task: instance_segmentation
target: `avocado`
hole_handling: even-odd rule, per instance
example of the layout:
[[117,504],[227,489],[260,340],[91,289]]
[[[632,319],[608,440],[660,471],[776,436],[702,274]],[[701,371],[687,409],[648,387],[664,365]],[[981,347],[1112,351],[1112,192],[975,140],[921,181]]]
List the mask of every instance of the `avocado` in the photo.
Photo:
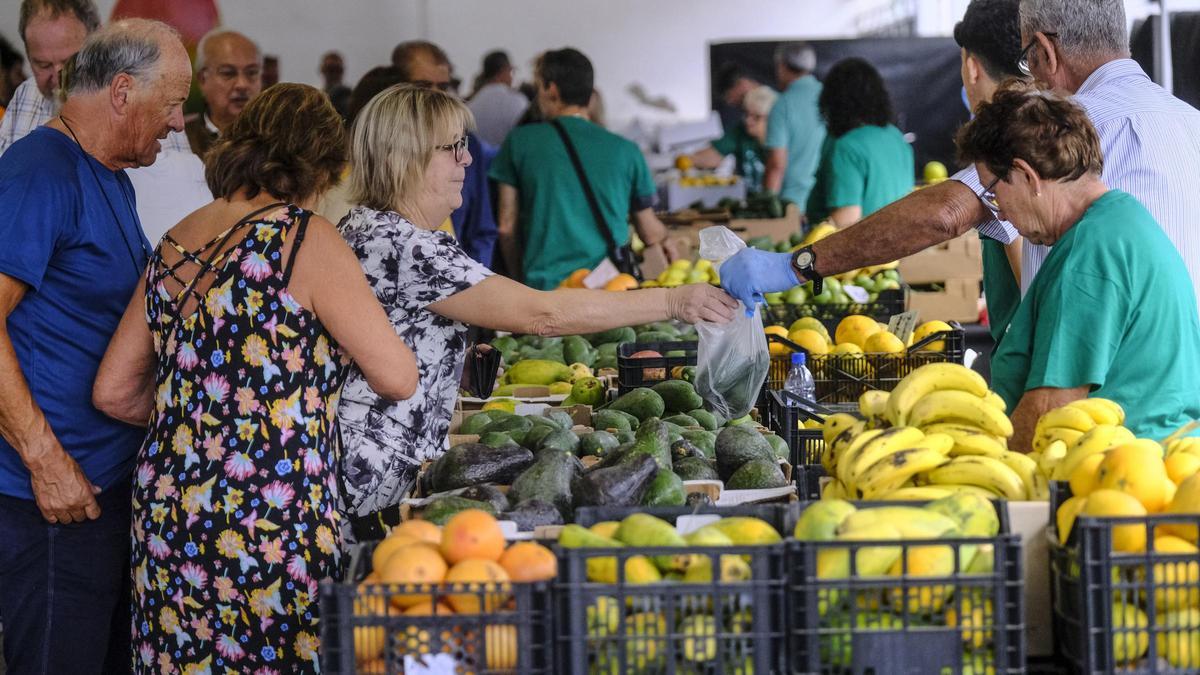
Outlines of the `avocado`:
[[603,430],[599,430],[580,437],[579,449],[578,451],[580,456],[590,456],[603,457],[610,451],[616,448],[619,444],[617,437],[613,434]]
[[644,454],[652,456],[662,470],[671,470],[671,456],[668,426],[660,420],[651,417],[641,425],[635,435],[635,441],[629,455]]
[[678,440],[670,444],[673,464],[679,460],[688,457],[699,457],[703,458],[706,456],[693,444],[683,437]]
[[496,512],[492,505],[487,502],[473,500],[451,495],[437,498],[421,510],[421,518],[441,527],[453,516],[462,511],[470,509],[479,509],[485,511],[494,516]]
[[630,460],[617,465],[591,471],[575,480],[572,486],[575,507],[588,506],[632,506],[638,504],[655,476],[660,470],[654,459],[648,455],[635,455]]
[[629,412],[618,410],[613,410],[618,414],[624,416],[627,421],[629,422],[631,431],[635,431],[640,425],[642,420]]
[[644,506],[682,506],[685,502],[686,497],[681,478],[672,471],[660,470],[648,486],[640,502]]
[[606,409],[629,413],[637,418],[639,422],[643,422],[650,418],[661,417],[665,410],[665,405],[661,396],[650,388],[636,388],[612,402]]
[[666,333],[678,338],[681,330],[669,321],[660,321],[646,325],[643,330],[637,331],[639,332],[656,331]]
[[536,451],[540,448],[542,443],[545,438],[554,433],[558,433],[560,431],[552,426],[541,424],[535,424],[525,435],[523,446],[531,450]]
[[620,431],[615,434],[619,443],[622,444],[632,444],[636,439],[636,433],[632,431]]
[[699,450],[702,456],[709,459],[715,459],[715,444],[716,434],[707,431],[699,430],[686,430],[681,433],[683,439],[688,441]]
[[478,434],[491,422],[497,417],[492,414],[496,411],[482,411],[472,415],[464,420],[460,426],[458,433],[466,435]]
[[533,427],[533,422],[527,418],[519,416],[509,416],[490,422],[480,433],[485,434],[493,432],[505,432],[509,434],[515,442],[523,445],[526,433]]
[[581,336],[566,336],[563,341],[563,354],[564,360],[567,364],[576,363],[582,363],[591,368],[598,356],[588,340]]
[[546,449],[539,454],[536,462],[515,479],[508,493],[509,502],[517,504],[527,499],[540,499],[555,506],[566,520],[572,517],[572,507],[571,482],[582,469],[578,459],[571,453]]
[[789,447],[784,439],[775,434],[764,434],[764,437],[771,446],[776,458],[785,461],[790,461],[791,455]]
[[482,435],[479,441],[482,444],[494,448],[503,448],[511,446],[521,447],[512,438],[510,434],[505,432],[490,432]]
[[583,336],[592,344],[597,347],[606,344],[618,344],[626,342],[632,342],[636,340],[636,331],[631,327],[620,327]]
[[650,330],[638,334],[636,340],[639,345],[645,343],[658,343],[673,342],[677,341],[677,335],[674,333],[670,333],[662,331]]
[[533,455],[529,450],[514,446],[495,448],[479,443],[467,443],[452,447],[433,463],[429,471],[431,478],[431,488],[435,493],[487,483],[508,484],[533,464]]
[[574,422],[570,415],[560,410],[555,410],[549,412],[545,417],[553,422],[561,429],[565,431],[571,430],[574,426]]
[[757,459],[765,460],[769,462],[775,461],[775,454],[769,442],[753,427],[739,425],[725,428],[718,434],[715,445],[715,453],[719,472],[723,478],[727,479],[740,467],[747,462]]
[[519,531],[531,531],[540,526],[562,525],[564,522],[561,514],[555,506],[540,499],[532,498],[523,501],[501,514],[500,519],[516,522]]
[[578,449],[580,444],[580,440],[573,432],[569,431],[558,430],[552,432],[544,438],[537,450],[539,454],[543,452],[552,451],[568,452],[574,455]]
[[560,430],[563,428],[560,422],[546,415],[531,414],[531,415],[524,415],[535,426],[545,426],[550,428],[553,430]]
[[668,417],[664,418],[664,422],[677,426],[681,432],[688,427],[697,427],[701,426],[697,420],[689,415],[681,413],[677,413]]
[[693,456],[675,460],[673,467],[674,472],[683,480],[687,481],[696,480],[719,480],[719,477],[711,462],[701,457]]
[[594,413],[592,419],[592,424],[595,429],[600,430],[614,429],[618,431],[630,431],[632,427],[627,417],[618,411],[612,410],[602,410]]
[[[633,441],[631,441],[617,446],[601,459],[601,461],[593,465],[588,471],[592,471],[617,465],[621,463],[633,448]],[[631,432],[622,432],[626,434]]]
[[496,514],[508,508],[509,503],[506,495],[493,485],[477,485],[465,489],[457,493],[458,496],[475,501],[485,502],[491,505]]
[[719,419],[710,412],[700,408],[698,408],[685,413],[690,417],[696,421],[699,426],[708,431],[715,431],[720,425]]
[[697,394],[693,385],[682,380],[665,380],[654,385],[651,389],[662,397],[667,412],[676,413],[685,413],[690,410],[700,408],[703,404],[703,399]]
[[743,489],[764,489],[784,487],[789,485],[776,460],[755,459],[747,462],[733,472],[725,484],[726,489],[734,490]]

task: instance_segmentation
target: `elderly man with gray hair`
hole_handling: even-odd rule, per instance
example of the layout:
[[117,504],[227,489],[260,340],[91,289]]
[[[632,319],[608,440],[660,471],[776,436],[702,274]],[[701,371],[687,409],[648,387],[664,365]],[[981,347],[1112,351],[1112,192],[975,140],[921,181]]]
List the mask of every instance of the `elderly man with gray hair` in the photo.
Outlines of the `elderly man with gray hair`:
[[245,35],[228,29],[220,28],[207,33],[197,45],[195,68],[198,86],[205,100],[205,111],[189,118],[186,124],[186,132],[193,152],[202,159],[221,134],[243,110],[248,102],[262,90],[262,55],[257,45]]
[[776,74],[782,93],[771,110],[767,123],[765,144],[768,150],[766,167],[763,183],[765,188],[798,205],[803,209],[815,182],[815,175],[826,134],[825,126],[818,109],[818,101],[823,87],[813,74],[816,67],[816,53],[807,43],[788,43],[777,47],[775,54]]
[[[1070,96],[1086,113],[1097,130],[1104,157],[1102,181],[1111,188],[1130,193],[1147,208],[1183,257],[1196,292],[1200,291],[1200,113],[1155,84],[1130,56],[1123,0],[1020,0],[1021,67],[1043,87]],[[796,283],[900,258],[977,229],[981,235],[1009,244],[1018,236],[1015,228],[1003,220],[973,167],[949,180],[910,194],[856,224],[796,253],[773,256],[740,253],[722,267],[722,282],[734,297],[749,299],[755,294],[782,290]],[[1025,240],[1018,275],[1022,295],[1029,288],[1049,249]],[[993,327],[992,334],[1003,335],[1003,327]]]
[[93,32],[76,54],[61,113],[14,144],[0,159],[0,312],[0,542],[0,613],[4,618],[6,660],[11,673],[126,673],[131,665],[129,610],[129,539],[132,466],[145,430],[109,419],[92,405],[92,384],[100,361],[150,256],[134,206],[133,190],[124,170],[153,163],[168,132],[183,129],[182,105],[190,85],[188,56],[175,30],[158,22],[130,18]]

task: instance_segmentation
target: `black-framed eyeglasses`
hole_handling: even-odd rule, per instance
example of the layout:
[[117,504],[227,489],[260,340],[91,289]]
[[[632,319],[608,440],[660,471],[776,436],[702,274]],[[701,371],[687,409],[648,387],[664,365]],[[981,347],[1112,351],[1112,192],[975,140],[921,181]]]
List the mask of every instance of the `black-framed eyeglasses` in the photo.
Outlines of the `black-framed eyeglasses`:
[[435,146],[435,149],[440,150],[453,152],[455,161],[461,162],[468,146],[468,137],[465,133],[462,137],[453,143],[449,144]]
[[[1032,77],[1033,75],[1029,65],[1029,55],[1033,47],[1038,44],[1036,37],[1022,49],[1017,64],[1018,69],[1027,77]],[[1059,36],[1057,32],[1044,32],[1043,35],[1050,39],[1055,39]]]
[[1000,209],[994,189],[1001,179],[998,175],[991,183],[984,188],[980,198],[984,204],[994,215],[998,215]]

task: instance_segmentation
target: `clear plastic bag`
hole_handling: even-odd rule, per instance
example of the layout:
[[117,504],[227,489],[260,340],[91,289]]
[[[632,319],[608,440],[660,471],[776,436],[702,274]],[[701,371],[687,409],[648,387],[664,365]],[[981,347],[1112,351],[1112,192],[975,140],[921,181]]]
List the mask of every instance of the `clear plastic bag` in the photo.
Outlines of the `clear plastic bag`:
[[[699,338],[695,386],[698,393],[711,406],[713,411],[729,419],[745,416],[754,406],[770,367],[770,357],[759,308],[755,306],[753,316],[747,317],[740,302],[734,319],[727,324],[698,323],[696,327]],[[747,245],[725,226],[713,226],[700,231],[700,257],[711,260],[718,266]]]

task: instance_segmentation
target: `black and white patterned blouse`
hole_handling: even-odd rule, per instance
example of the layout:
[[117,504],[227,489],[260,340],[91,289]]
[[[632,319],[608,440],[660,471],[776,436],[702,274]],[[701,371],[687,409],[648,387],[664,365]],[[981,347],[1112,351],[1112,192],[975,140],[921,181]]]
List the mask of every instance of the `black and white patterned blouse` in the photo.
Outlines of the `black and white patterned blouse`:
[[358,367],[353,368],[345,384],[338,413],[341,428],[344,499],[351,515],[366,515],[399,502],[415,478],[419,463],[444,453],[462,369],[467,326],[425,309],[430,305],[469,288],[490,276],[492,272],[470,258],[447,232],[420,229],[395,212],[375,210],[360,206],[351,210],[338,226],[342,235],[360,260],[365,276],[398,333],[415,354],[419,379],[415,394],[407,400],[392,402],[382,399],[369,386]]

